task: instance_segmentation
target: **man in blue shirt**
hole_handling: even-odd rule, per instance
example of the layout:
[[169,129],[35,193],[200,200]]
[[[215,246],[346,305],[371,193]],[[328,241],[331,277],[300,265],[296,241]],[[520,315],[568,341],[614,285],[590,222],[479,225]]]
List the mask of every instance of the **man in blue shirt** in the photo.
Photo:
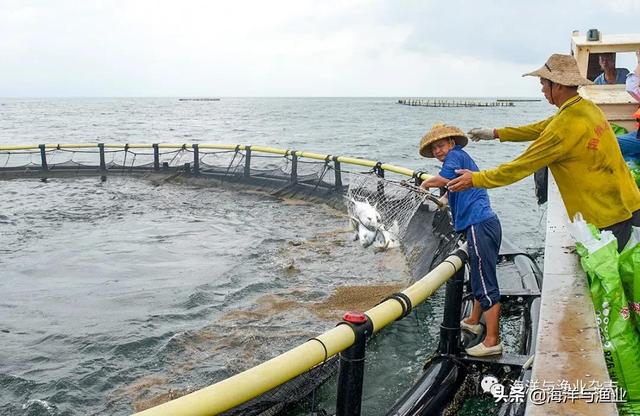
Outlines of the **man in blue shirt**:
[[[477,356],[502,354],[502,344],[499,337],[500,295],[496,274],[496,267],[502,234],[500,222],[491,208],[487,190],[478,188],[472,188],[465,191],[452,193],[448,197],[455,231],[465,233],[468,244],[471,286],[475,300],[470,317],[461,320],[461,327],[478,335],[481,331],[480,318],[483,313],[487,330],[484,341],[466,350],[468,355]],[[419,153],[425,157],[434,157],[443,163],[440,173],[426,180],[421,184],[422,188],[442,187],[457,176],[454,170],[459,169],[479,170],[472,158],[462,148],[469,142],[466,136],[459,128],[442,124],[437,124],[421,139]]]
[[[640,133],[638,129],[626,134],[616,135],[623,156],[626,161],[640,161]],[[634,71],[628,74],[626,78],[626,90],[636,101],[640,103],[640,51],[636,51],[635,53],[637,61],[637,65]],[[637,110],[633,115],[634,119],[640,123],[640,110]]]
[[629,74],[629,70],[625,68],[615,68],[615,53],[603,53],[599,55],[599,63],[603,73],[598,76],[593,82],[597,85],[622,84],[625,84],[627,74]]

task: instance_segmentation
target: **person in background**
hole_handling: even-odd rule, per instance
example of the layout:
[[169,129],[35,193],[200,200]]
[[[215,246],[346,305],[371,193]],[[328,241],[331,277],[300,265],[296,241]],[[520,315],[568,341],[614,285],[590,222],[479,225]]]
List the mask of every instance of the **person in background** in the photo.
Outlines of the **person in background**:
[[637,65],[634,71],[628,74],[626,78],[626,90],[636,101],[640,103],[640,51],[636,51],[635,53],[637,61]]
[[469,132],[471,140],[532,141],[531,145],[518,157],[493,169],[477,172],[462,168],[456,172],[459,176],[448,183],[448,193],[463,191],[472,187],[481,188],[491,188],[505,186],[520,180],[544,166],[548,166],[556,181],[568,215],[571,221],[579,211],[586,221],[601,229],[611,230],[616,237],[620,252],[629,240],[633,226],[640,226],[640,192],[623,158],[612,129],[602,111],[592,102],[579,96],[577,92],[578,85],[588,85],[592,82],[581,76],[574,58],[569,55],[553,54],[541,68],[526,75],[539,77],[545,98],[559,109],[556,114],[547,119],[530,125],[497,129],[475,128]]
[[599,63],[603,73],[594,79],[594,84],[598,85],[621,84],[625,84],[626,75],[630,72],[625,68],[615,68],[615,53],[603,53],[599,55]]
[[[622,135],[618,135],[617,137],[620,148],[624,158],[629,161],[636,161],[640,160],[640,140],[639,131],[637,130]],[[635,70],[627,75],[625,84],[626,90],[636,101],[640,103],[640,51],[636,51],[637,66],[636,66]],[[633,115],[640,126],[640,108]]]
[[[467,354],[474,356],[483,356],[501,354],[503,350],[499,335],[500,295],[496,273],[496,268],[502,236],[501,226],[497,216],[492,210],[487,191],[483,189],[468,189],[470,190],[449,195],[449,204],[455,231],[466,234],[468,246],[471,285],[474,297],[474,302],[471,315],[460,322],[460,327],[477,335],[481,333],[480,317],[484,314],[486,326],[486,336],[482,342],[466,350]],[[424,157],[437,158],[443,165],[440,173],[422,182],[421,187],[425,189],[443,186],[456,176],[455,171],[459,169],[479,170],[472,158],[462,149],[468,142],[466,135],[458,128],[443,124],[436,124],[421,139],[419,153]]]

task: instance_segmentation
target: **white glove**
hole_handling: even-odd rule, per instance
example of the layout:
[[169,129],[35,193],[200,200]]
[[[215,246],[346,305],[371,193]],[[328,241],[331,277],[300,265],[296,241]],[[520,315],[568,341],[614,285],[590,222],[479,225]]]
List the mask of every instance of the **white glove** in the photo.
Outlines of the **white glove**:
[[494,134],[494,130],[489,128],[472,128],[467,134],[471,140],[476,142],[482,140],[495,140]]

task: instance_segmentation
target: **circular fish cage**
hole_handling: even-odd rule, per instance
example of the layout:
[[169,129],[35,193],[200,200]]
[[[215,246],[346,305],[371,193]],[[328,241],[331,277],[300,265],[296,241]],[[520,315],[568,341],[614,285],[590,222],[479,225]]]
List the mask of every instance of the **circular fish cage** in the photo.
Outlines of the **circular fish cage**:
[[[418,185],[428,174],[375,161],[310,152],[278,149],[262,146],[210,144],[100,144],[10,146],[0,147],[0,179],[73,177],[94,176],[106,181],[113,176],[143,177],[155,181],[176,181],[258,191],[280,198],[300,199],[325,204],[348,213],[355,243],[372,250],[401,249],[415,284],[403,292],[391,293],[374,310],[388,309],[383,313],[367,312],[373,327],[369,337],[389,323],[406,316],[451,276],[457,274],[459,282],[465,282],[453,296],[460,298],[448,315],[456,323],[470,306],[468,277],[464,276],[464,253],[455,261],[449,259],[459,246],[459,236],[453,231],[449,211],[438,205],[438,196],[421,190]],[[507,313],[519,317],[518,349],[502,359],[470,360],[462,354],[462,348],[481,341],[481,336],[473,337],[464,333],[453,336],[454,350],[444,351],[442,344],[427,361],[422,378],[389,410],[388,415],[450,414],[458,409],[466,397],[477,392],[480,376],[491,373],[508,387],[531,376],[529,357],[534,349],[541,278],[536,265],[526,254],[505,240],[501,249],[498,275]],[[326,339],[320,336],[309,341],[322,358],[304,367],[273,378],[267,383],[240,380],[233,387],[247,390],[219,405],[220,411],[210,409],[201,414],[198,391],[178,399],[180,408],[193,408],[192,414],[274,415],[314,394],[318,387],[335,374],[340,364],[339,349],[333,351]],[[145,414],[164,414],[171,402],[141,412]],[[521,414],[524,406],[501,409],[502,414]],[[340,334],[328,338],[349,339],[349,332],[344,333],[344,324]],[[343,349],[349,346],[340,340]]]

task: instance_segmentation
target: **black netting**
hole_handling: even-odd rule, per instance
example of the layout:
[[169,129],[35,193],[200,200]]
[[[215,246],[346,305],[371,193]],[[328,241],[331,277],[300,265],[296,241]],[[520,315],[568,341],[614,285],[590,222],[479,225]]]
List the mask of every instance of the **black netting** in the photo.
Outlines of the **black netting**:
[[317,366],[305,373],[233,409],[222,414],[225,416],[267,416],[276,415],[287,407],[300,401],[310,396],[316,388],[326,381],[337,371],[339,363],[338,357],[334,356],[324,363]]

